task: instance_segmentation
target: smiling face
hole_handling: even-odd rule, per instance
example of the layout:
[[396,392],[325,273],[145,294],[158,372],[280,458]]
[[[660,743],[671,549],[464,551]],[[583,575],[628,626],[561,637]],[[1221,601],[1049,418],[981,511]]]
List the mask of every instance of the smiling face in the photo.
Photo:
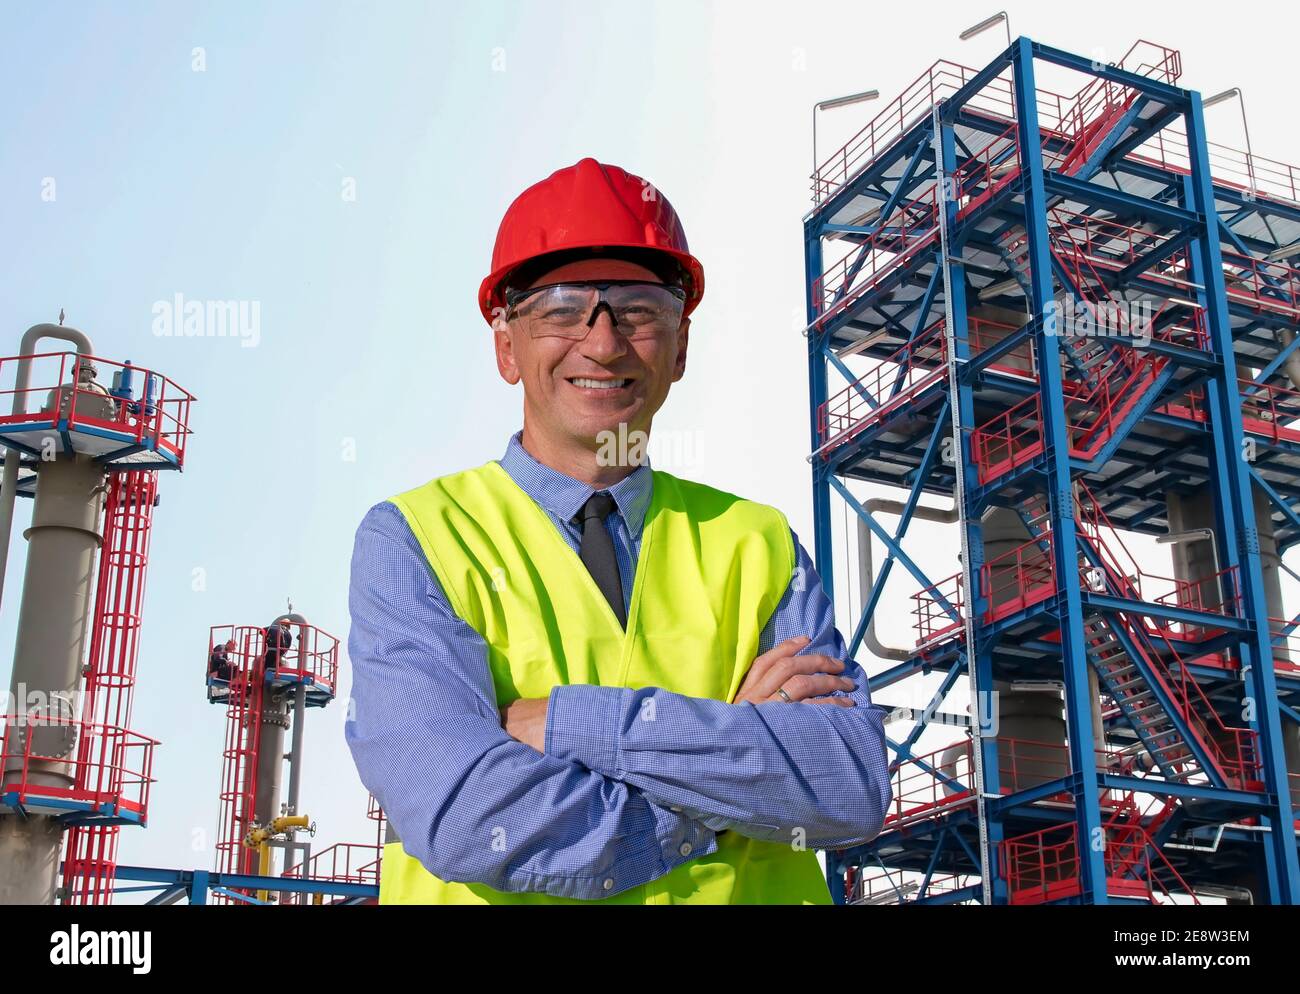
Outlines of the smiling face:
[[[666,399],[671,384],[684,374],[690,318],[683,318],[679,326],[646,340],[630,341],[615,327],[610,309],[602,306],[584,340],[530,336],[526,320],[498,318],[493,324],[498,371],[509,384],[524,383],[524,446],[537,458],[573,475],[572,464],[597,451],[604,431],[618,435],[622,423],[628,436],[638,430],[648,434],[653,418]],[[542,274],[528,288],[564,281],[640,280],[664,282],[647,267],[619,259],[594,258],[570,262]]]

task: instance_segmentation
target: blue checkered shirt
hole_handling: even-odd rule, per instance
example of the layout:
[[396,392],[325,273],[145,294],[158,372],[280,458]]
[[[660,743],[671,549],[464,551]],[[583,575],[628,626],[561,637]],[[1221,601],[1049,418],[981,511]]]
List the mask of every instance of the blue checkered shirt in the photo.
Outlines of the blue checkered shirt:
[[[843,675],[855,680],[854,708],[779,703],[731,704],[649,688],[559,685],[550,694],[543,753],[510,737],[502,728],[484,639],[452,610],[403,514],[390,502],[371,507],[357,531],[351,569],[349,654],[354,673],[345,737],[362,780],[383,807],[406,851],[442,880],[482,883],[502,892],[537,891],[579,899],[600,899],[658,878],[684,862],[717,851],[716,834],[725,830],[764,840],[791,842],[801,828],[808,847],[837,848],[868,840],[878,834],[891,799],[882,709],[871,704],[866,674],[847,654],[819,577],[796,536],[796,574],[761,635],[760,653],[797,634],[813,639],[804,650],[847,660]],[[593,492],[592,488],[534,460],[516,432],[499,464],[540,505],[576,551],[581,529],[571,520]],[[630,596],[653,479],[648,463],[609,489],[618,507],[605,521],[614,544],[626,601]],[[656,721],[634,720],[652,706]]]

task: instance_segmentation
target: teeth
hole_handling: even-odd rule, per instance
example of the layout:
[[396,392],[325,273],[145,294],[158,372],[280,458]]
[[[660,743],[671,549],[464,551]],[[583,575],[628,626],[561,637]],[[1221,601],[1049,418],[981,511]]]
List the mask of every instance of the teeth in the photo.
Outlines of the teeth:
[[627,379],[611,380],[601,380],[586,378],[575,378],[571,381],[575,386],[598,389],[611,389],[620,388],[628,383]]

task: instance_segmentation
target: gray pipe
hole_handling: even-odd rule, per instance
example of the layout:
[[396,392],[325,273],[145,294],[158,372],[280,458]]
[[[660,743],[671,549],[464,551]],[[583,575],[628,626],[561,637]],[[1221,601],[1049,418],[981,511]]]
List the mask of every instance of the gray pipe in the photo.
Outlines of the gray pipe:
[[[303,752],[303,737],[305,726],[305,687],[298,685],[289,697],[280,689],[271,694],[263,713],[257,765],[257,780],[254,821],[265,826],[281,813],[280,797],[284,760],[289,760],[288,802],[285,806],[285,814],[298,814]],[[278,614],[272,623],[294,624],[298,626],[298,653],[306,652],[302,629],[310,623],[299,613]],[[292,720],[291,751],[284,753],[284,738]],[[290,843],[294,841],[298,829],[289,827],[285,833]]]
[[[293,721],[290,752],[284,758],[288,759],[290,767],[286,814],[293,815],[299,813],[299,806],[305,722],[305,687],[300,684],[294,688],[293,703]],[[300,660],[305,659],[304,636],[303,629],[310,624],[301,614],[290,613],[277,617],[276,622],[294,623],[298,625],[298,649]]]
[[[26,414],[26,392],[29,386],[31,361],[29,357],[34,353],[36,342],[43,338],[52,338],[73,343],[80,354],[93,356],[93,347],[89,337],[77,329],[43,322],[29,328],[21,337],[12,414]],[[9,452],[5,459],[2,481],[0,485],[0,601],[2,599],[13,521],[20,458],[16,452]]]
[[[872,596],[875,582],[872,546],[872,534],[866,522],[859,515],[858,522],[859,573],[862,604],[866,604]],[[875,628],[874,610],[865,633],[864,642],[868,649],[879,658],[897,661],[906,661],[916,653],[913,649],[883,645],[879,640]],[[954,523],[959,519],[958,510],[926,507],[919,504],[914,508],[914,516],[923,520],[941,523]],[[872,498],[865,502],[864,509],[871,514],[878,511],[901,516],[907,507],[903,502],[883,498]]]

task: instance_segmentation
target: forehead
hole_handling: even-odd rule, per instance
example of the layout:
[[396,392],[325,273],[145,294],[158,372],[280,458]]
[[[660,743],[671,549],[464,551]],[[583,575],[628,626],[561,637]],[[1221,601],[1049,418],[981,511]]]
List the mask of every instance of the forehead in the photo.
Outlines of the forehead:
[[628,279],[642,279],[652,282],[663,282],[654,272],[646,267],[626,260],[611,258],[593,258],[572,261],[545,272],[529,284],[529,288],[551,283],[566,281],[589,281]]

